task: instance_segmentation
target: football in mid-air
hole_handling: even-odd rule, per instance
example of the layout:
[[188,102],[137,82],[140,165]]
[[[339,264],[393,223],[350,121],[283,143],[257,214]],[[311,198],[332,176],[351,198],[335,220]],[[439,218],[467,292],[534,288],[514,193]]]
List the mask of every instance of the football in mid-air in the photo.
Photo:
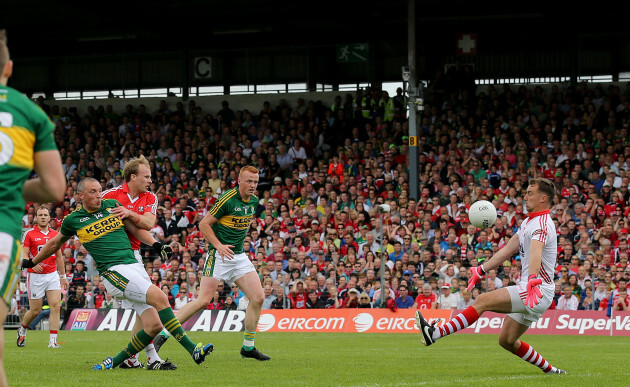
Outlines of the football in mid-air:
[[471,224],[478,228],[487,228],[493,226],[497,218],[497,212],[494,206],[491,202],[483,200],[479,200],[472,204],[469,210],[469,219]]

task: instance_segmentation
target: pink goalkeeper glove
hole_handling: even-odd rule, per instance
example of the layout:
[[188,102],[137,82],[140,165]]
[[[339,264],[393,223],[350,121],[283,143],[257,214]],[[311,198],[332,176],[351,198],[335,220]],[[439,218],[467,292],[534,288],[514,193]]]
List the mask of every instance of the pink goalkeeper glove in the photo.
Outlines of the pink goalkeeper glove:
[[532,308],[538,304],[542,296],[542,294],[538,286],[543,282],[539,277],[538,279],[536,274],[531,274],[528,278],[527,289],[527,293],[525,303],[526,306]]
[[480,266],[472,267],[470,269],[471,273],[471,277],[468,282],[468,286],[467,291],[471,291],[478,282],[484,277],[486,273],[483,267],[483,265],[478,265]]

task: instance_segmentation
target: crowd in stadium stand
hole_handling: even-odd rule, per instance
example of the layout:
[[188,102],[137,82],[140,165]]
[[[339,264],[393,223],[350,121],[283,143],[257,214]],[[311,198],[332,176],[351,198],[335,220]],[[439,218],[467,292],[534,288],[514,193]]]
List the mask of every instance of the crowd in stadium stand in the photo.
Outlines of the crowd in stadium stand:
[[[225,102],[214,111],[205,111],[192,100],[169,106],[164,100],[152,112],[143,105],[128,105],[124,111],[114,111],[110,105],[89,107],[85,113],[39,101],[56,125],[55,136],[61,153],[68,184],[66,197],[62,203],[51,203],[51,226],[56,229],[77,204],[76,183],[86,175],[100,180],[103,190],[123,184],[122,168],[129,159],[143,154],[150,161],[153,181],[149,189],[158,196],[157,223],[151,232],[157,239],[173,247],[172,262],[161,262],[148,246],[142,250],[149,276],[168,296],[175,309],[195,296],[208,245],[196,225],[224,191],[235,186],[240,166],[255,165],[260,172],[258,213],[251,225],[244,245],[259,272],[265,294],[264,308],[466,308],[478,294],[518,282],[521,268],[518,256],[487,275],[478,288],[466,292],[470,266],[478,265],[504,246],[528,215],[523,200],[529,177],[546,177],[556,183],[557,193],[551,212],[558,234],[558,262],[556,272],[556,294],[551,309],[627,310],[630,303],[626,290],[630,276],[628,237],[630,166],[630,88],[584,82],[574,86],[491,86],[479,93],[469,81],[459,83],[436,77],[425,91],[425,110],[419,113],[419,197],[409,197],[409,130],[405,112],[406,102],[401,90],[394,96],[370,87],[348,94],[341,93],[329,107],[319,101],[283,100],[275,107],[266,102],[259,111],[242,110]],[[90,257],[77,239],[72,239],[62,248],[72,287],[62,302],[66,311],[79,307],[116,308],[119,304],[107,294]],[[499,211],[496,225],[481,230],[470,224],[466,210],[479,199],[491,200]],[[222,282],[208,309],[245,309],[248,301],[235,285]],[[32,228],[35,203],[28,203],[23,222],[24,229]],[[23,285],[13,308],[15,314],[28,305]],[[375,206],[388,202],[392,212],[383,215],[383,228]],[[381,303],[380,276],[386,277],[385,303]],[[381,273],[381,259],[386,259],[385,272]]]

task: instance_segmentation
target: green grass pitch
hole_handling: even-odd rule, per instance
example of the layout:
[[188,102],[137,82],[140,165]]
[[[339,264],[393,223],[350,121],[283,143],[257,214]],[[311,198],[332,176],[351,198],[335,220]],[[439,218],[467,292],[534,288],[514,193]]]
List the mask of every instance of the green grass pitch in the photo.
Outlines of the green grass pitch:
[[[194,364],[189,355],[172,339],[159,352],[163,358],[168,358],[178,366],[177,371],[157,371],[116,369],[109,371],[91,371],[92,365],[119,352],[131,337],[127,332],[58,332],[63,348],[58,350],[47,349],[48,331],[29,331],[25,348],[18,348],[15,343],[15,330],[5,331],[5,367],[10,386],[145,386],[197,386],[204,385],[227,386],[352,386],[468,385],[527,386],[535,385],[576,386],[586,385],[611,386],[630,385],[630,369],[628,365],[630,337],[572,336],[523,336],[525,340],[554,365],[567,370],[569,375],[545,375],[538,369],[499,348],[496,335],[456,335],[439,341],[431,347],[424,347],[416,335],[396,334],[258,333],[256,339],[257,347],[272,357],[269,363],[240,358],[239,351],[243,334],[191,332],[193,342],[213,342],[215,350],[200,367]],[[139,359],[147,361],[143,352]]]

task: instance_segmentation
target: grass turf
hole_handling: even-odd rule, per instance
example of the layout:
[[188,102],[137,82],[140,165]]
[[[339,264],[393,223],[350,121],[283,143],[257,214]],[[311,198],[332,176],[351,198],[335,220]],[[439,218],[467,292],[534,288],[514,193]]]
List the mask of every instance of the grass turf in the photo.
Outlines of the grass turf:
[[[215,350],[200,367],[194,363],[187,352],[171,339],[160,351],[161,358],[168,358],[179,367],[176,371],[148,371],[144,369],[100,371],[91,370],[92,365],[120,351],[131,338],[128,332],[58,332],[63,349],[47,349],[48,331],[29,331],[25,348],[18,348],[15,343],[15,330],[5,331],[5,368],[11,386],[47,385],[56,386],[162,385],[187,386],[208,384],[223,386],[281,386],[285,385],[306,386],[324,385],[335,386],[476,385],[538,385],[571,386],[592,384],[603,385],[630,385],[630,373],[626,358],[630,350],[630,337],[572,336],[542,336],[526,335],[522,338],[554,365],[567,370],[569,375],[544,375],[539,369],[499,348],[496,335],[456,335],[439,341],[429,348],[424,347],[416,335],[396,334],[261,333],[257,334],[257,347],[273,358],[268,363],[241,358],[239,352],[243,334],[191,332],[193,342],[214,343]],[[142,353],[139,360],[146,361],[146,355]]]

